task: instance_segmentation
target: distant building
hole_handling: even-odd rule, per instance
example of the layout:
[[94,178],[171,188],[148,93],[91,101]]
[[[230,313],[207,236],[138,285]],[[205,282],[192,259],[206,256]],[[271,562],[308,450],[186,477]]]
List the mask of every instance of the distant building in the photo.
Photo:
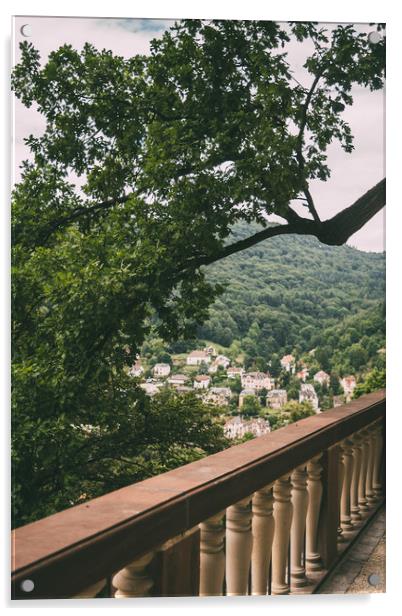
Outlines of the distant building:
[[178,385],[174,387],[177,393],[185,393],[192,392],[193,390],[191,387]]
[[288,399],[286,390],[279,389],[275,389],[267,392],[266,403],[267,407],[274,409],[281,409],[287,403]]
[[227,370],[227,377],[233,379],[239,377],[241,378],[244,372],[244,370],[243,368],[233,367],[229,367]]
[[280,361],[282,367],[285,371],[290,372],[294,374],[295,370],[295,358],[290,354],[282,357]]
[[296,373],[296,377],[304,382],[309,375],[309,370],[305,367],[300,370],[300,371]]
[[180,374],[175,374],[168,378],[168,383],[173,386],[183,386],[189,379],[186,375]]
[[223,367],[221,368],[226,369],[229,367],[230,363],[230,359],[223,355],[218,355],[215,359],[210,366],[208,371],[211,373],[215,373],[217,372],[219,367]]
[[326,371],[321,370],[315,374],[314,377],[314,381],[318,382],[320,385],[324,385],[324,384],[328,386],[330,382],[330,375],[325,372]]
[[256,391],[253,389],[245,389],[241,391],[239,395],[239,408],[241,408],[243,404],[244,400],[245,397],[250,396],[257,397],[256,395]]
[[148,396],[152,397],[153,396],[159,392],[162,385],[161,383],[151,383],[147,382],[145,383],[141,383],[140,386],[145,392]]
[[228,406],[232,393],[229,387],[211,387],[205,394],[203,398],[205,402],[219,406]]
[[136,377],[140,377],[144,373],[144,369],[141,364],[139,359],[137,360],[132,367],[128,370],[128,374],[131,376]]
[[208,375],[199,375],[195,377],[194,382],[194,388],[197,389],[206,389],[209,387],[211,379]]
[[190,353],[187,357],[186,361],[187,365],[199,365],[203,363],[209,364],[211,361],[211,355],[206,352],[207,351],[201,350],[195,350]]
[[270,426],[268,421],[261,418],[246,420],[241,416],[236,416],[227,421],[224,426],[224,433],[226,437],[230,439],[241,438],[247,433],[250,433],[257,437],[261,436],[270,432]]
[[356,380],[354,376],[350,375],[351,376],[347,376],[340,380],[340,383],[344,391],[345,397],[346,397],[346,401],[350,401],[351,398],[354,390],[356,386]]
[[312,406],[316,413],[320,412],[319,406],[319,402],[318,397],[314,388],[312,384],[301,384],[301,389],[299,395],[299,402],[309,402]]
[[274,387],[274,381],[271,377],[269,373],[255,372],[250,372],[242,374],[241,379],[242,387],[245,389],[252,389],[258,391],[263,389],[270,390]]
[[159,363],[154,365],[153,372],[154,376],[159,377],[164,377],[169,376],[169,375],[171,371],[170,365],[166,363]]

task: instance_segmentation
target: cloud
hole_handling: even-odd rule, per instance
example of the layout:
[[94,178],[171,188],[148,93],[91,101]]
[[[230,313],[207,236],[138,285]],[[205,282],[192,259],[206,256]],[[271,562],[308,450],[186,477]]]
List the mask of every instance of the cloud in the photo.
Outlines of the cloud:
[[99,20],[100,25],[106,25],[107,27],[116,26],[133,33],[143,32],[147,32],[155,34],[161,34],[175,24],[174,20],[152,19],[150,18],[144,19],[126,18],[124,19],[113,19]]

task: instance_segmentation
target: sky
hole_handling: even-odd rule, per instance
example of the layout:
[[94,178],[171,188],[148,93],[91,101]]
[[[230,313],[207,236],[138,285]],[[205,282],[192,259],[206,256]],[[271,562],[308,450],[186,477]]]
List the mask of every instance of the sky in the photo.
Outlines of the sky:
[[[345,154],[337,143],[328,148],[328,161],[332,177],[326,182],[312,181],[310,188],[322,221],[348,206],[385,176],[385,150],[384,146],[385,124],[385,91],[372,92],[357,86],[352,92],[355,105],[346,109],[343,116],[350,124],[354,138],[355,149],[352,154]],[[20,41],[29,39],[39,51],[44,62],[49,52],[67,42],[77,49],[81,49],[85,42],[89,42],[99,49],[105,48],[110,49],[116,54],[129,57],[137,53],[148,54],[151,39],[162,34],[174,22],[169,20],[151,19],[130,19],[67,17],[19,17],[14,20],[14,62],[18,62]],[[16,181],[19,176],[18,168],[22,160],[29,158],[29,151],[23,139],[30,134],[40,135],[44,128],[44,121],[34,108],[27,109],[16,99],[14,105],[14,168]],[[357,233],[349,239],[348,244],[365,251],[385,251],[385,210],[382,210]],[[295,43],[288,46],[288,59],[294,71],[294,76],[304,85],[308,86],[311,78],[302,67],[305,57],[309,50],[309,42]],[[373,29],[364,24],[355,24],[356,28],[368,33]],[[24,36],[21,29],[28,24],[29,37]]]

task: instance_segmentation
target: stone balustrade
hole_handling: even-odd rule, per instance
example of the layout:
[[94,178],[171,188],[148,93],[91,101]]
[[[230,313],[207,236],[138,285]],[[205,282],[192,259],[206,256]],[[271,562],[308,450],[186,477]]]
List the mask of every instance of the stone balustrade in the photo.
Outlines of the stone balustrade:
[[[31,552],[14,572],[13,595],[18,598],[53,597],[89,598],[104,593],[119,598],[173,595],[229,596],[303,593],[315,591],[352,540],[382,503],[384,495],[383,460],[385,394],[381,392],[366,396],[350,404],[304,420],[260,438],[90,502],[86,515],[77,507],[14,531],[15,557],[19,550],[29,549],[23,539],[31,540]],[[52,535],[64,520],[77,521],[80,517],[85,529],[93,519],[94,532],[77,543],[67,530],[67,538],[55,544],[56,554],[43,558],[43,548],[36,544],[47,530]],[[113,516],[110,512],[114,494],[116,511],[127,506],[131,515],[112,526]],[[27,578],[35,584],[31,594],[22,589]],[[153,490],[158,491],[158,498],[150,499]]]

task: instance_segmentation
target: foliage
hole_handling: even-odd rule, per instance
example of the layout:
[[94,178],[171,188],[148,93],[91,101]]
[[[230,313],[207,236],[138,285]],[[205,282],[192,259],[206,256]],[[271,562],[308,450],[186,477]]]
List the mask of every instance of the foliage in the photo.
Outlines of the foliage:
[[258,416],[261,411],[261,404],[259,400],[256,396],[252,395],[245,395],[242,402],[241,409],[241,413],[246,417],[251,417]]
[[[252,329],[257,333],[252,337],[255,354],[271,362],[270,371],[279,373],[279,358],[298,346],[304,358],[311,366],[316,359],[316,368],[329,371],[333,365],[345,363],[345,372],[352,371],[351,359],[346,360],[351,344],[361,343],[365,335],[374,343],[369,347],[364,343],[368,356],[364,360],[375,357],[379,348],[384,345],[385,331],[382,304],[385,293],[385,255],[378,253],[364,253],[348,246],[336,247],[323,246],[316,239],[292,236],[272,238],[269,242],[253,247],[208,268],[208,277],[213,281],[226,286],[224,294],[210,307],[210,317],[198,330],[198,338],[221,342],[221,331],[227,322],[231,323],[232,337],[240,342],[241,349],[246,350]],[[233,231],[234,238],[239,239],[251,233],[248,225],[238,224]],[[354,366],[361,365],[359,356],[355,353]],[[316,347],[315,356],[306,353]]]
[[[205,404],[192,392],[181,396],[166,388],[150,400],[137,390],[132,379],[123,376],[114,380],[114,397],[109,400],[110,392],[98,401],[97,413],[90,419],[85,409],[77,409],[75,414],[31,416],[21,412],[21,406],[16,407],[13,414],[13,483],[14,499],[13,526],[18,526],[74,504],[187,463],[225,448],[230,444],[225,437],[219,416],[221,409]],[[100,391],[93,391],[93,395],[99,395]]]
[[386,376],[385,369],[374,368],[371,372],[368,373],[362,383],[358,383],[353,393],[353,398],[357,398],[365,394],[385,388],[386,384]]

